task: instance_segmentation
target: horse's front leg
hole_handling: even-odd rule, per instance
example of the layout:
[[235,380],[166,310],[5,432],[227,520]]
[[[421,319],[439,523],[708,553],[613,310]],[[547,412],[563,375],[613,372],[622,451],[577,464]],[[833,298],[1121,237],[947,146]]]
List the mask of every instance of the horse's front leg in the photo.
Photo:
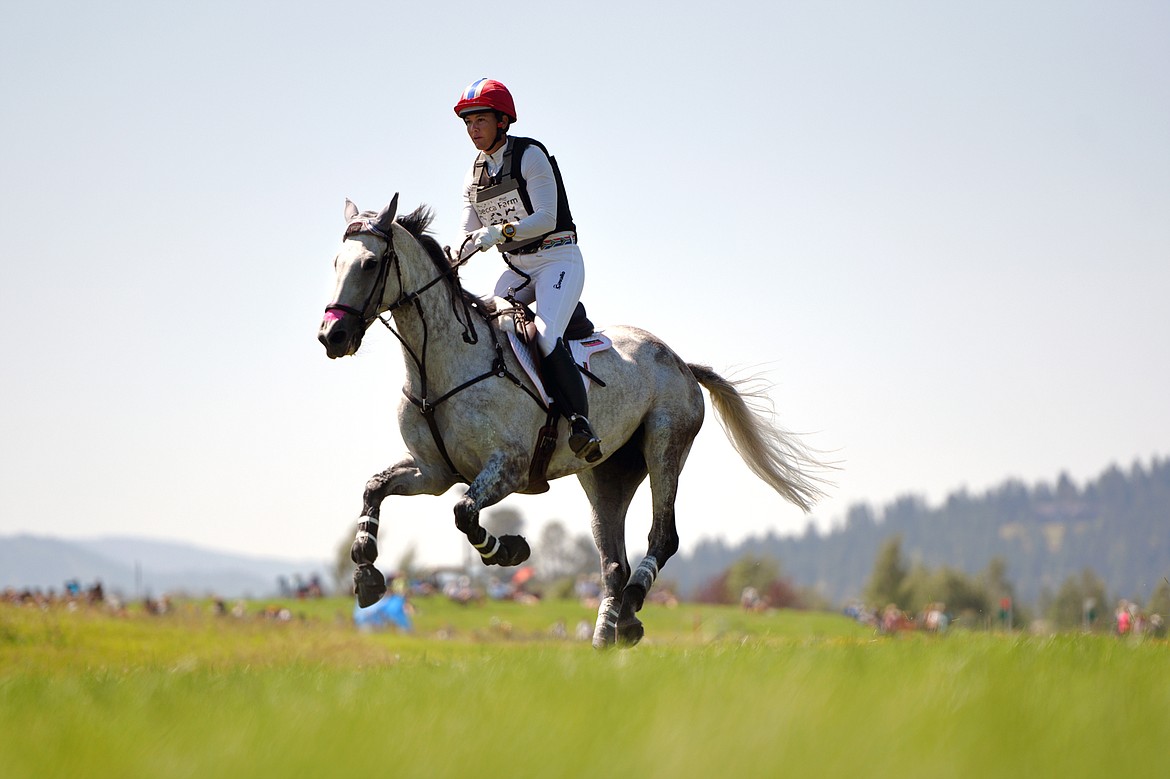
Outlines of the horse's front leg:
[[484,565],[516,566],[527,560],[530,554],[530,548],[524,537],[517,535],[505,535],[497,538],[479,524],[479,515],[482,509],[495,504],[517,490],[526,476],[527,459],[524,453],[512,453],[498,452],[490,456],[484,467],[470,485],[466,493],[454,507],[455,524],[479,553]]
[[454,484],[453,479],[440,473],[427,472],[420,468],[413,457],[408,456],[399,462],[373,477],[367,482],[363,497],[363,507],[354,542],[351,547],[351,559],[358,566],[354,574],[354,592],[358,597],[359,605],[364,608],[377,602],[387,590],[383,574],[373,565],[378,556],[377,537],[380,519],[380,507],[385,498],[390,495],[442,494]]

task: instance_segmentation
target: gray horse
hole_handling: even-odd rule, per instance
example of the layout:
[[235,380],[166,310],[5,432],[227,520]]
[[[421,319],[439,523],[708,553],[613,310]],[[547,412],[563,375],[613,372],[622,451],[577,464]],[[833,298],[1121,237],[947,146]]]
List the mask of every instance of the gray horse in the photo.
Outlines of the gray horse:
[[[351,556],[356,564],[355,591],[362,606],[376,601],[386,589],[382,574],[374,567],[381,503],[390,495],[440,495],[459,482],[469,486],[454,508],[455,523],[488,565],[514,566],[529,558],[529,545],[518,535],[493,536],[479,523],[480,512],[514,493],[536,493],[547,489],[547,480],[576,475],[592,507],[592,531],[600,557],[604,589],[593,638],[594,647],[637,643],[644,630],[637,616],[661,568],[679,548],[674,509],[679,475],[705,417],[701,386],[706,388],[728,438],[749,468],[787,500],[807,511],[821,494],[823,462],[744,399],[754,396],[707,367],[688,363],[652,334],[626,325],[605,329],[613,348],[591,355],[588,373],[591,420],[607,456],[593,465],[575,457],[563,439],[553,439],[546,458],[536,457],[538,437],[558,424],[509,346],[499,309],[463,291],[457,273],[459,262],[446,255],[427,230],[433,216],[425,206],[397,219],[397,195],[381,213],[361,212],[347,200],[345,238],[334,260],[336,287],[318,334],[330,359],[355,354],[369,325],[380,319],[402,342],[407,375],[397,416],[408,455],[368,481]],[[653,516],[645,558],[632,570],[626,555],[625,516],[637,489],[650,476]]]

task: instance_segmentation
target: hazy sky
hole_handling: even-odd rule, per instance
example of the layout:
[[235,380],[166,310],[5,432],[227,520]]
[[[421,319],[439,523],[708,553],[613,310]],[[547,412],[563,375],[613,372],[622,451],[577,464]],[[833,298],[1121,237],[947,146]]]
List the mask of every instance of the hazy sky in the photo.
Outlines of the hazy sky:
[[[399,191],[403,210],[430,203],[442,242],[455,242],[461,184],[475,152],[451,108],[465,84],[484,75],[504,81],[516,95],[519,133],[543,140],[561,162],[588,267],[584,300],[597,324],[634,323],[663,337],[686,359],[730,372],[767,368],[780,421],[844,464],[833,492],[808,518],[756,481],[709,418],[683,475],[678,516],[684,551],[700,539],[834,527],[858,501],[878,506],[908,492],[936,502],[964,486],[975,494],[1008,478],[1052,482],[1063,470],[1080,483],[1108,467],[1170,454],[1170,4],[1163,2],[765,2],[751,3],[381,3],[0,3],[0,300],[7,327],[0,373],[0,535],[23,532],[71,537],[136,534],[258,554],[325,557],[352,534],[364,481],[402,454],[394,413],[405,370],[396,340],[373,331],[357,357],[331,362],[315,339],[342,230],[344,197],[377,209]],[[382,553],[388,566],[413,544],[427,562],[460,561],[466,541],[452,526],[453,491],[439,498],[390,498],[383,511]],[[586,503],[574,479],[543,496],[510,498],[535,535],[548,518],[587,533]],[[466,286],[486,293],[502,265],[485,254],[464,275]],[[649,523],[645,494],[631,508],[630,548],[640,549]]]

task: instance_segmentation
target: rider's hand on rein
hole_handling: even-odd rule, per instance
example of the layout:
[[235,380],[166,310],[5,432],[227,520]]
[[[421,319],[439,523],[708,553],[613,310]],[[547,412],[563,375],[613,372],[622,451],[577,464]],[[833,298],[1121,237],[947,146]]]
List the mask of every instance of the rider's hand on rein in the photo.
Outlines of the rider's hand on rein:
[[495,225],[492,225],[478,229],[469,234],[472,239],[476,248],[480,251],[485,251],[503,242],[505,238],[500,227]]

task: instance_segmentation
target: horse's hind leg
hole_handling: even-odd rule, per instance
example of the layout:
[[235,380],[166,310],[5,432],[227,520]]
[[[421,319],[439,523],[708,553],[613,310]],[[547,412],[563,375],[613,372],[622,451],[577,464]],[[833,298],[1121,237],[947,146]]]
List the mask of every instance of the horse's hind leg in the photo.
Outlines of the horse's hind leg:
[[647,471],[637,436],[596,467],[578,474],[578,479],[585,491],[592,506],[592,528],[601,563],[603,590],[593,637],[593,647],[601,649],[619,642],[633,644],[642,638],[643,630],[641,622],[631,614],[619,619],[620,594],[631,576],[625,542],[625,519],[630,504]]
[[656,420],[656,415],[648,415],[644,428],[643,454],[648,464],[652,494],[652,520],[646,555],[633,572],[623,591],[618,624],[628,622],[640,610],[661,569],[678,550],[679,542],[676,525],[675,508],[679,476],[703,418],[701,396],[697,408],[691,406],[689,415],[678,408]]

